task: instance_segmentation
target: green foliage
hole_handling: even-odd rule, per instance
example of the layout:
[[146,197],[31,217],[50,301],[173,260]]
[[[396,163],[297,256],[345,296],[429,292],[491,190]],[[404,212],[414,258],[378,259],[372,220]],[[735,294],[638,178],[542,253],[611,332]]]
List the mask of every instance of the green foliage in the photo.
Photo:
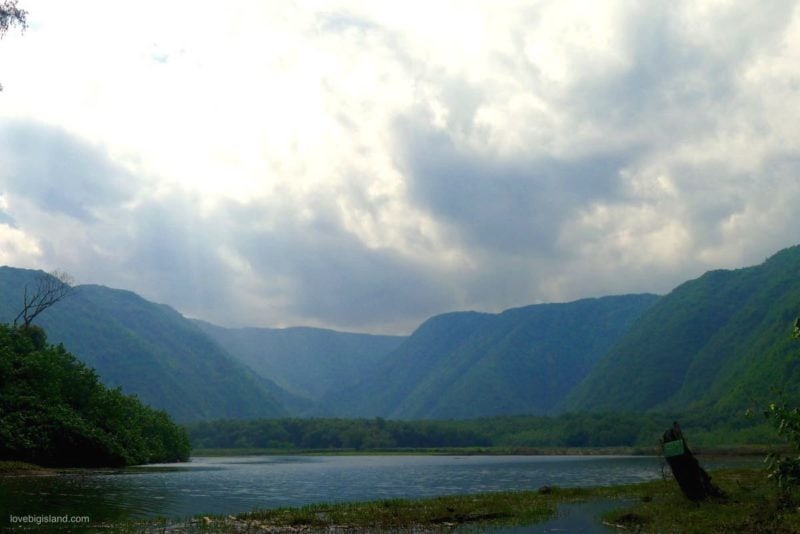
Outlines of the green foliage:
[[489,441],[473,429],[449,422],[418,421],[414,422],[392,421],[376,418],[370,419],[303,419],[257,420],[240,421],[230,420],[197,423],[187,426],[193,448],[263,448],[288,450],[297,449],[345,449],[356,450],[406,448],[489,446]]
[[108,389],[99,382],[97,374],[66,351],[63,345],[47,345],[44,331],[37,327],[21,328],[0,324],[0,458],[51,466],[117,466],[155,462],[188,460],[189,444],[185,431],[173,423],[165,413],[144,406],[136,397],[123,395],[119,389]]
[[[46,329],[51,342],[60,343],[98,373],[104,384],[135,394],[146,404],[166,411],[179,422],[226,417],[279,417],[287,414],[275,396],[285,393],[273,383],[256,375],[234,360],[221,347],[202,332],[191,322],[169,307],[152,303],[131,292],[90,285],[75,286],[70,296],[37,317],[37,323]],[[0,266],[0,321],[11,322],[19,311],[25,286],[33,287],[46,273]]]
[[[774,452],[767,456],[769,476],[782,490],[787,491],[800,486],[800,456],[793,457]],[[779,434],[787,439],[796,449],[800,452],[800,408],[789,408],[785,403],[780,405],[772,403],[765,412],[765,416],[772,422]]]
[[561,408],[572,411],[667,410],[731,413],[755,405],[765,405],[771,388],[776,386],[784,391],[790,399],[800,398],[800,364],[785,330],[800,309],[800,245],[779,252],[760,265],[743,269],[711,271],[696,279],[683,284],[664,297],[638,319],[629,331],[597,364],[582,383],[571,392]]
[[[788,440],[798,453],[800,453],[800,408],[796,407],[790,408],[785,401],[779,404],[771,403],[764,414],[771,422],[779,434]],[[800,455],[794,456],[786,456],[773,451],[767,458],[769,473],[769,478],[773,479],[780,489],[786,493],[800,487]],[[800,317],[794,321],[793,339],[800,339]]]
[[557,304],[542,304],[513,309],[497,314],[463,312],[440,315],[427,320],[401,345],[381,362],[373,373],[353,387],[347,387],[322,399],[335,413],[351,417],[382,416],[401,419],[463,419],[508,414],[547,414],[590,370],[593,366],[628,329],[633,321],[659,299],[654,295],[625,295]]
[[[290,419],[238,421],[223,420],[190,424],[187,428],[192,446],[198,449],[268,449],[283,450],[334,449],[349,450],[453,448],[464,447],[491,447],[518,450],[535,448],[618,447],[653,448],[664,428],[670,425],[676,414],[584,413],[553,416],[502,416],[469,420],[409,421],[374,419]],[[777,438],[761,420],[751,419],[743,422],[740,414],[735,413],[727,417],[720,416],[707,418],[696,414],[679,414],[682,425],[693,446],[726,446],[773,443]]]

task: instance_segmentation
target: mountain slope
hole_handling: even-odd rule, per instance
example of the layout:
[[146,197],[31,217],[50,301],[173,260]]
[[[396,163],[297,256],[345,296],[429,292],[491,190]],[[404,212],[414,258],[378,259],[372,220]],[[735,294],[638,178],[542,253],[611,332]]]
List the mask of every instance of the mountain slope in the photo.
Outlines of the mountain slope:
[[227,350],[231,355],[263,377],[268,377],[286,390],[305,398],[316,400],[333,389],[356,382],[375,366],[384,356],[396,348],[406,337],[347,333],[315,328],[300,327],[280,329],[258,328],[224,328],[201,321],[194,321],[197,326]]
[[442,355],[456,351],[472,333],[490,319],[491,315],[472,312],[456,312],[436,316],[426,321],[405,341],[394,351],[388,355],[372,374],[357,384],[337,392],[333,392],[322,399],[323,403],[336,413],[343,416],[373,416],[396,417],[403,411],[397,407],[403,402],[413,401],[418,385],[428,376],[437,372],[437,366]]
[[396,418],[465,418],[505,414],[548,412],[583,378],[597,360],[623,335],[634,320],[659,298],[653,295],[626,295],[577,301],[572,303],[535,305],[509,310],[497,315],[468,312],[445,314],[426,321],[396,350],[388,356],[371,377],[356,386],[324,398],[324,403],[337,413],[350,416],[380,416]]
[[[51,343],[61,343],[87,365],[95,369],[104,383],[112,387],[120,386],[125,393],[134,393],[147,404],[163,409],[179,421],[225,418],[275,417],[285,415],[286,411],[274,397],[281,393],[279,388],[259,377],[231,358],[220,346],[172,308],[149,302],[131,292],[90,285],[76,286],[71,295],[43,313],[35,322],[46,329]],[[42,272],[0,267],[0,321],[11,322],[21,307],[23,288]]]
[[800,393],[800,370],[797,346],[789,340],[791,324],[800,311],[800,247],[792,247],[778,253],[760,265],[743,269],[711,271],[696,279],[683,284],[664,297],[643,316],[570,395],[563,405],[566,410],[648,410],[741,407],[771,395],[771,387],[776,386],[795,394]]

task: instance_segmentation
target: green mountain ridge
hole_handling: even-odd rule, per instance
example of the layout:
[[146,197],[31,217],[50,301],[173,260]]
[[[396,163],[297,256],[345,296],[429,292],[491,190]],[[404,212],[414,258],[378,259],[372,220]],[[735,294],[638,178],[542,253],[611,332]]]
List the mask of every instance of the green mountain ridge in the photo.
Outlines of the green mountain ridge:
[[[103,383],[111,387],[120,386],[126,394],[135,394],[146,404],[166,411],[178,421],[191,421],[216,418],[278,417],[288,414],[275,395],[289,396],[276,385],[270,384],[230,357],[222,348],[176,311],[168,306],[152,303],[131,292],[94,285],[81,285],[73,288],[72,294],[42,314],[35,322],[46,329],[50,343],[61,343],[87,365],[96,370]],[[0,321],[11,322],[21,308],[23,300],[23,288],[45,273],[0,266]]]
[[531,305],[496,314],[457,312],[434,317],[425,322],[366,379],[356,386],[323,398],[324,404],[343,416],[358,417],[378,416],[402,419],[458,419],[510,414],[541,414],[549,412],[589,371],[593,365],[627,329],[638,316],[658,300],[658,296],[645,294],[585,299],[569,303]]
[[686,410],[730,410],[756,405],[773,396],[773,387],[793,396],[800,394],[800,359],[789,335],[794,318],[800,315],[800,245],[778,252],[760,265],[734,270],[715,270],[680,285],[658,302],[640,318],[612,350],[599,362],[582,383],[571,392],[560,407],[567,411],[614,411],[636,409],[643,411]]
[[[680,285],[664,297],[647,294],[612,296],[564,303],[524,306],[499,313],[455,312],[430,317],[409,336],[376,336],[310,328],[225,328],[185,318],[168,306],[151,303],[131,292],[94,285],[76,286],[72,295],[37,318],[52,343],[63,343],[67,350],[96,371],[104,384],[138,395],[141,400],[183,422],[228,418],[273,418],[289,416],[378,417],[397,419],[458,419],[512,415],[538,415],[571,412],[729,413],[774,397],[773,387],[800,399],[800,359],[789,335],[794,318],[800,315],[800,245],[778,252],[760,265],[732,270],[715,270]],[[44,273],[0,266],[0,321],[11,322],[21,308],[23,288]]]
[[488,319],[491,315],[474,312],[453,312],[432,317],[421,324],[410,337],[384,359],[370,376],[344,390],[332,393],[323,398],[323,403],[342,416],[355,417],[371,417],[375,416],[392,417],[400,403],[411,400],[416,386],[432,373],[442,354],[446,354],[457,350],[465,338]]

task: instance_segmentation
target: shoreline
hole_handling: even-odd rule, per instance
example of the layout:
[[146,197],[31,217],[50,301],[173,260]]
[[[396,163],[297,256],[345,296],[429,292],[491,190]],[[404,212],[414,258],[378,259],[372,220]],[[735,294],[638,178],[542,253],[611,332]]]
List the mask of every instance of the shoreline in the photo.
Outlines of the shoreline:
[[692,503],[684,497],[672,479],[620,485],[577,488],[545,487],[539,489],[412,499],[401,499],[319,504],[254,511],[229,515],[198,515],[178,520],[161,519],[115,523],[97,526],[117,532],[160,532],[174,530],[181,532],[329,532],[333,530],[345,530],[349,532],[451,530],[458,527],[481,528],[542,525],[560,515],[563,505],[589,505],[603,501],[616,501],[620,504],[597,516],[597,524],[632,531],[698,532],[800,531],[800,510],[797,506],[785,507],[774,485],[768,482],[764,469],[725,469],[710,471],[714,480],[727,494],[728,498]]
[[[462,526],[472,528],[541,525],[561,515],[563,510],[580,509],[584,502],[587,510],[601,501],[618,503],[597,516],[598,523],[634,531],[726,532],[767,531],[800,532],[800,492],[795,492],[791,507],[768,479],[766,469],[749,467],[709,470],[714,481],[729,497],[692,504],[681,493],[672,477],[646,482],[603,486],[566,488],[554,486],[479,494],[452,495],[415,499],[395,499],[334,503],[320,503],[301,506],[267,509],[224,515],[202,514],[180,518],[131,519],[90,525],[90,529],[118,532],[234,532],[266,530],[272,532],[309,532],[339,530],[354,532],[369,532],[377,530],[449,530]],[[0,461],[0,476],[30,476],[68,474],[74,470],[41,468],[28,463]]]
[[25,462],[17,461],[10,461],[0,460],[0,478],[7,476],[53,476],[58,474],[58,470]]

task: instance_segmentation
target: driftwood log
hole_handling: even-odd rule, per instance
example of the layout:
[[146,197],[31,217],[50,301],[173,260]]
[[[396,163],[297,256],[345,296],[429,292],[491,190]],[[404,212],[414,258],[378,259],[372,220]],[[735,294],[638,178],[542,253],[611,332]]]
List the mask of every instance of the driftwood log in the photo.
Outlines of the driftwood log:
[[692,501],[701,501],[711,497],[724,497],[723,492],[711,482],[711,478],[701,466],[687,445],[679,425],[676,420],[670,429],[664,432],[662,439],[662,451],[680,488],[685,496]]

